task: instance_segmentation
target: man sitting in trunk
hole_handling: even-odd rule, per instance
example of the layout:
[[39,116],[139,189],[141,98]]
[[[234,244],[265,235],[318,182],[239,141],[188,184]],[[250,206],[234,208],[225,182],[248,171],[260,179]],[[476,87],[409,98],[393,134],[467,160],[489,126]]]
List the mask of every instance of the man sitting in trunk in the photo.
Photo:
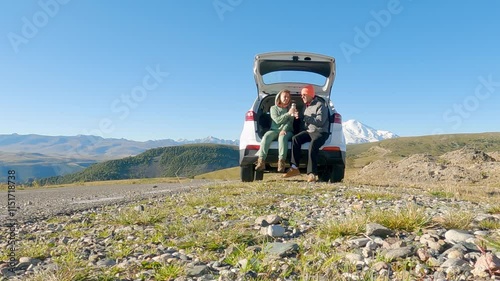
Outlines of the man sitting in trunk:
[[308,154],[307,173],[308,175],[307,182],[316,182],[317,170],[317,159],[320,147],[325,143],[329,136],[328,130],[330,125],[328,115],[328,109],[323,102],[316,98],[314,88],[312,85],[308,85],[301,90],[301,97],[306,107],[304,111],[303,121],[306,129],[292,137],[292,151],[290,169],[281,177],[286,178],[296,176],[300,174],[299,165],[301,154],[301,146],[305,143],[310,142]]

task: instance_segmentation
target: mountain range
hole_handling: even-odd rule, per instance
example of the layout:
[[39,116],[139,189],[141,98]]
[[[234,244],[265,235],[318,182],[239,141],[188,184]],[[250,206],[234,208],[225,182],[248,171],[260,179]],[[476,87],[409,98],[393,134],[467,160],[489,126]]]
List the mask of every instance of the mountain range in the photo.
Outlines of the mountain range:
[[[27,135],[11,134],[9,135],[0,135],[0,152],[17,153],[33,153],[53,156],[102,160],[109,159],[114,159],[136,155],[152,148],[182,145],[186,144],[205,143],[233,145],[239,146],[239,140],[227,140],[221,139],[211,136],[201,139],[188,140],[184,139],[172,140],[174,139],[151,140],[143,142],[124,139],[104,138],[97,136],[86,135],[70,136],[48,136],[32,134]],[[353,119],[343,122],[343,129],[347,144],[371,142],[398,137],[397,135],[389,131],[377,130]],[[0,160],[5,157],[0,156]]]
[[[0,179],[5,175],[9,169],[16,169],[21,181],[37,178],[41,178],[67,174],[80,171],[95,163],[110,160],[134,156],[154,148],[176,146],[188,144],[218,144],[239,146],[239,140],[225,140],[210,136],[206,138],[190,140],[184,139],[172,140],[174,139],[151,140],[143,142],[124,139],[106,138],[88,135],[68,136],[48,136],[33,134],[24,135],[14,134],[5,134],[0,136]],[[343,128],[347,144],[361,143],[378,141],[384,139],[398,137],[393,132],[377,130],[354,120],[343,121]]]

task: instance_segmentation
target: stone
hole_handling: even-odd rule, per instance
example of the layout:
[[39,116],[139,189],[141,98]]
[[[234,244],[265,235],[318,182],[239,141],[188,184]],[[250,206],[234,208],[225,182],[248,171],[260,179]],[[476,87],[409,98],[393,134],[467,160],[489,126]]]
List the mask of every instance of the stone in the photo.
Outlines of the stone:
[[369,238],[356,238],[358,239],[353,239],[349,240],[346,242],[349,247],[355,247],[357,248],[364,247],[368,244],[367,243],[371,241]]
[[292,255],[297,253],[299,249],[299,245],[295,243],[289,243],[273,242],[275,243],[270,243],[265,246],[263,250],[264,253],[280,257],[284,257]]
[[283,237],[285,233],[285,228],[280,225],[269,225],[267,228],[267,235],[271,236],[272,237]]
[[282,218],[280,216],[276,215],[268,215],[267,217],[266,215],[265,221],[266,219],[267,223],[272,225],[273,224],[278,224],[282,222]]
[[347,253],[345,256],[346,259],[353,264],[357,264],[359,262],[364,260],[362,256],[358,254],[354,253]]
[[500,272],[500,259],[496,256],[489,252],[482,255],[481,256],[476,262],[474,266],[474,271],[477,274],[482,271],[496,271]]
[[186,268],[186,275],[189,277],[199,277],[208,273],[209,273],[209,269],[208,266],[204,265],[197,265],[195,266]]
[[467,262],[461,259],[454,259],[452,258],[447,260],[439,266],[442,268],[454,267],[458,266],[459,267],[464,265],[468,263]]
[[393,234],[393,231],[386,227],[376,223],[370,223],[366,224],[366,230],[365,234],[368,236],[372,236],[381,237],[383,238]]
[[98,266],[106,267],[110,267],[116,265],[116,261],[112,259],[106,258],[108,259],[103,259],[98,261],[96,264]]
[[378,272],[382,270],[383,269],[388,269],[389,267],[387,263],[382,261],[379,261],[372,265],[373,270],[374,270]]
[[384,250],[381,254],[387,259],[392,261],[393,260],[400,258],[405,258],[409,256],[413,255],[414,251],[412,247],[408,246],[409,247],[404,247],[393,249]]
[[267,227],[269,224],[266,219],[267,218],[262,216],[257,218],[256,217],[255,224],[262,227]]
[[445,234],[445,238],[452,243],[466,242],[469,239],[474,238],[474,235],[467,231],[463,230],[451,229],[452,230],[448,230]]

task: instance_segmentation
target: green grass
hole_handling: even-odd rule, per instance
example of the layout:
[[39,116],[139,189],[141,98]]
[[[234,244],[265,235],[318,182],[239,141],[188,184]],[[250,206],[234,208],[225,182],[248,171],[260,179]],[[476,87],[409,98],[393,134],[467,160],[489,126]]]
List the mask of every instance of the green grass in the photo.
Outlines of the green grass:
[[420,229],[430,224],[431,218],[427,213],[426,215],[425,209],[418,206],[414,204],[408,204],[401,209],[391,210],[375,210],[370,212],[366,215],[369,222],[373,222],[378,223],[392,230],[415,231]]
[[472,213],[468,211],[463,211],[451,210],[453,211],[446,212],[443,216],[435,218],[434,221],[438,223],[447,229],[467,229],[470,225],[474,218],[475,214]]
[[366,222],[366,218],[361,216],[353,216],[338,220],[332,220],[319,227],[316,231],[316,235],[323,239],[333,240],[340,237],[349,236],[355,236],[360,234],[365,231]]
[[184,266],[180,265],[172,264],[161,264],[155,267],[154,268],[155,271],[154,276],[155,280],[173,280],[181,276],[185,271],[185,270]]
[[500,214],[500,205],[496,205],[489,207],[487,210],[488,213],[491,214]]
[[440,191],[436,190],[432,190],[434,191],[429,191],[429,194],[437,198],[453,198],[454,196],[454,194],[450,192]]
[[496,251],[500,251],[500,237],[496,236],[498,237],[490,237],[485,239],[485,243],[488,249],[494,249]]
[[412,204],[409,204],[404,208],[397,210],[383,210],[377,209],[369,210],[366,212],[359,212],[349,217],[338,220],[332,220],[321,226],[317,230],[317,235],[322,238],[325,239],[333,240],[340,237],[346,237],[360,235],[365,231],[366,224],[370,222],[378,223],[392,230],[415,231],[429,225],[430,221],[430,217],[426,214],[424,209]]
[[500,229],[500,222],[496,221],[488,220],[482,220],[478,225],[480,228],[485,229],[493,230]]
[[[54,245],[48,243],[44,243],[44,241],[36,240],[29,240],[22,243],[22,246],[18,247],[17,252],[16,250],[16,255],[30,257],[40,259],[44,259],[50,256],[52,251],[54,247]],[[0,259],[4,260],[8,260],[6,256],[2,257],[0,255]]]

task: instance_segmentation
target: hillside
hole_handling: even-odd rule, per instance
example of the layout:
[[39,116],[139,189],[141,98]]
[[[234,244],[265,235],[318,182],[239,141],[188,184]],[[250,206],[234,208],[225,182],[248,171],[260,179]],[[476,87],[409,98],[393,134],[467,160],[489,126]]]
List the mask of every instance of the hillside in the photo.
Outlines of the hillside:
[[396,161],[415,154],[428,154],[434,156],[439,156],[445,153],[460,149],[466,146],[487,152],[491,152],[500,151],[500,133],[497,132],[493,133],[463,134],[438,135],[411,137],[403,137],[383,140],[378,142],[347,145],[347,166],[351,168],[360,168],[376,160],[391,160]]
[[125,179],[160,177],[191,177],[195,175],[236,166],[238,165],[239,154],[237,146],[210,144],[192,144],[188,145],[176,146],[151,149],[136,156],[115,160],[107,161],[95,164],[82,171],[72,174],[61,176],[47,178],[39,180],[40,185],[53,184],[61,184],[77,182],[99,181]]

